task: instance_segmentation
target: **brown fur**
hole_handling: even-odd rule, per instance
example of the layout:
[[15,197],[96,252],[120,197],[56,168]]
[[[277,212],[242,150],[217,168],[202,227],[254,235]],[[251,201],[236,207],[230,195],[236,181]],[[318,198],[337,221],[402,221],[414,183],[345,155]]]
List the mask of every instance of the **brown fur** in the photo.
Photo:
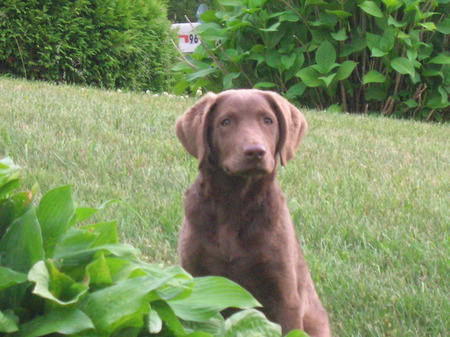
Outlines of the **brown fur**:
[[199,176],[185,194],[185,217],[179,240],[179,254],[182,266],[194,276],[217,275],[227,277],[250,291],[263,306],[262,310],[269,319],[281,325],[284,334],[293,329],[303,329],[313,337],[330,337],[328,317],[318,297],[305,260],[297,240],[283,193],[275,179],[278,155],[282,165],[292,158],[306,131],[307,124],[303,114],[286,100],[276,93],[257,90],[229,90],[218,95],[208,94],[182,116],[176,124],[177,135],[190,154],[199,159]]

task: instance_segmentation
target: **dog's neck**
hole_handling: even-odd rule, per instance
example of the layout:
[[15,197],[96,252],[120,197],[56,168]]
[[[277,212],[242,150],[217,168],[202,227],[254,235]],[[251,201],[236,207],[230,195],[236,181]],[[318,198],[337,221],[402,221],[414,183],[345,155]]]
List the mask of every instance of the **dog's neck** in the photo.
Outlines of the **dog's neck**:
[[187,192],[185,196],[185,206],[186,216],[190,223],[194,224],[204,231],[214,236],[220,232],[220,228],[233,228],[236,233],[254,233],[273,222],[273,217],[279,216],[284,200],[283,195],[275,179],[276,170],[267,175],[248,177],[233,176],[218,167],[202,167],[196,181]]
[[241,203],[252,204],[261,204],[270,192],[270,189],[275,185],[276,167],[271,173],[266,175],[244,176],[231,175],[218,166],[203,167],[200,171],[202,191],[207,199],[216,201],[221,204],[226,204],[231,205],[235,203],[242,206]]

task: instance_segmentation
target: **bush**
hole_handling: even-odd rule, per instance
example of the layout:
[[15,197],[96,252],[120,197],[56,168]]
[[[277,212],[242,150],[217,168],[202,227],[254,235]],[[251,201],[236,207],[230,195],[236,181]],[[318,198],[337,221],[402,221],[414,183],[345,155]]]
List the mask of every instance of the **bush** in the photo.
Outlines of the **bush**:
[[187,63],[177,65],[174,69],[187,75],[186,79],[176,86],[178,93],[188,88],[204,87],[213,91],[245,87],[268,88],[281,92],[288,98],[310,107],[357,112],[371,112],[397,116],[439,121],[449,118],[450,68],[449,38],[450,20],[447,15],[450,11],[449,0],[433,1],[376,0],[372,1],[314,1],[219,0],[220,10],[206,12],[201,19],[206,23],[196,28],[204,44],[196,50]]
[[148,89],[156,91],[168,90],[170,79],[167,69],[172,65],[174,54],[173,47],[170,42],[170,23],[166,17],[166,9],[160,0],[137,1],[133,0],[82,0],[78,1],[28,0],[21,1],[5,0],[0,3],[0,74],[4,74],[42,80],[93,85],[108,88]]
[[[281,327],[267,320],[261,312],[251,308],[259,304],[248,292],[233,282],[221,277],[193,278],[178,266],[163,268],[143,262],[139,257],[139,251],[130,245],[119,243],[116,222],[109,221],[92,224],[83,224],[107,205],[117,201],[110,201],[97,208],[75,206],[70,185],[59,187],[46,193],[36,208],[33,204],[37,188],[27,192],[15,192],[19,185],[18,168],[9,158],[0,160],[0,332],[11,336],[32,337],[59,334],[74,336],[174,336],[210,337],[255,336],[266,336],[281,337]],[[219,312],[230,306],[247,309],[224,320]],[[288,337],[306,337],[301,331],[292,331]]]

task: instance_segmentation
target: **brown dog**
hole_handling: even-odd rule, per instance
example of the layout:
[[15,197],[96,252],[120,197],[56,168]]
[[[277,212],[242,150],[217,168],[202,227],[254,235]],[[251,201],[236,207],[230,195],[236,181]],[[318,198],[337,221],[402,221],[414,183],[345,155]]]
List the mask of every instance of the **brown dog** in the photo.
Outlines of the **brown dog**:
[[318,297],[305,260],[297,240],[283,193],[275,179],[278,155],[282,165],[292,158],[306,131],[307,124],[303,114],[286,100],[276,93],[257,90],[231,90],[218,94],[208,94],[182,116],[177,122],[176,133],[188,152],[199,160],[199,173],[197,179],[185,194],[185,217],[179,240],[179,254],[182,266],[194,276],[216,275],[227,277],[249,290],[263,306],[262,310],[269,319],[281,325],[284,334],[293,329],[303,329],[313,337],[330,337],[328,317]]

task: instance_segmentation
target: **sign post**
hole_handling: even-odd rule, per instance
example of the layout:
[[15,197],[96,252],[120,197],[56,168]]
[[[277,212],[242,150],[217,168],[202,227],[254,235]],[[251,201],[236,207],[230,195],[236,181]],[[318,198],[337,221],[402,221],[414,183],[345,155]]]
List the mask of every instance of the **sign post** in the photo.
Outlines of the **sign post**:
[[178,48],[184,53],[192,53],[200,43],[199,37],[195,34],[194,28],[201,24],[198,22],[193,23],[180,23],[172,24],[171,29],[178,29]]

